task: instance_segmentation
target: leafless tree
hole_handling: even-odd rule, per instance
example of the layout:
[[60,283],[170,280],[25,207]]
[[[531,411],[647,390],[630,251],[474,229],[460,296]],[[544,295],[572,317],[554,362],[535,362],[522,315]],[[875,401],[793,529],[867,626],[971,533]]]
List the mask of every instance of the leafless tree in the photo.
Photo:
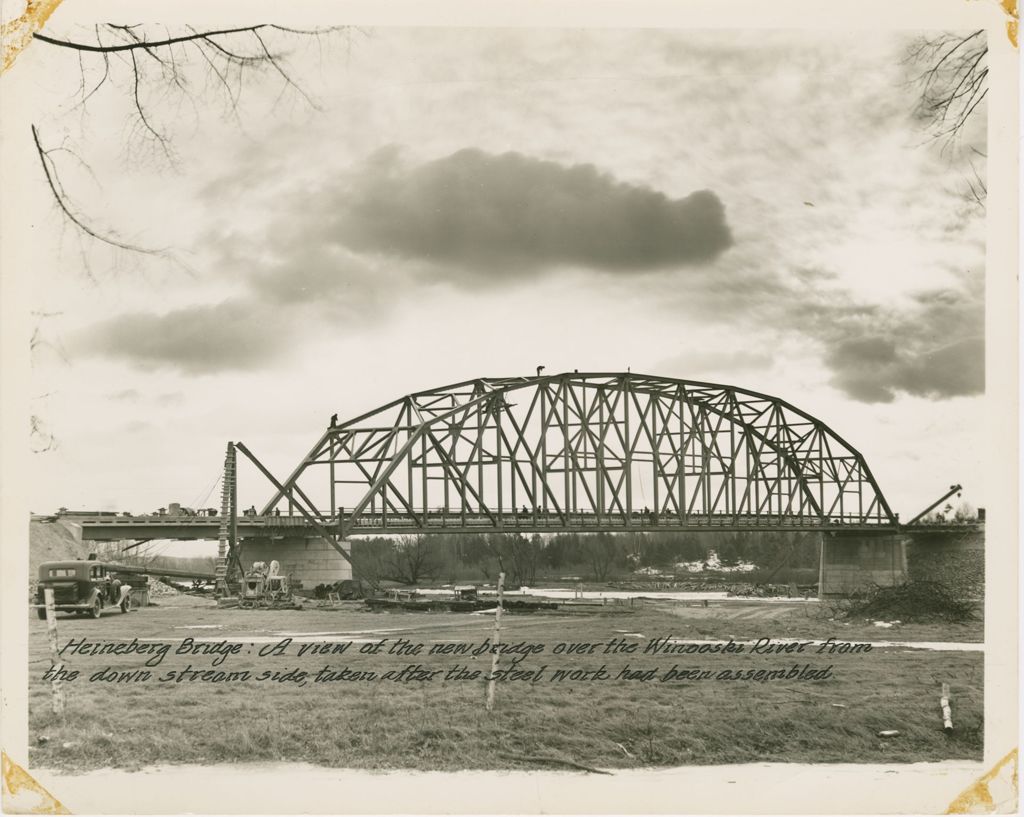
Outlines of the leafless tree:
[[[956,151],[961,145],[961,140],[971,122],[984,113],[983,103],[988,94],[988,42],[985,30],[977,30],[966,34],[949,32],[916,39],[909,48],[906,60],[912,71],[912,80],[919,92],[916,112],[934,140],[940,141],[944,152]],[[976,162],[986,158],[983,152],[971,145],[967,159],[969,170],[962,193],[964,199],[984,210],[987,190],[983,172],[979,171]]]
[[[38,408],[39,403],[51,395],[48,393],[32,396],[32,413],[30,417],[30,442],[31,450],[35,453],[44,453],[54,450],[58,447],[57,439],[42,416]],[[34,356],[45,350],[53,352],[63,361],[67,361],[66,353],[59,342],[48,339],[43,330],[43,324],[46,319],[58,316],[61,313],[51,313],[35,311],[31,314],[37,320],[30,339],[30,353]]]
[[952,518],[957,522],[974,522],[978,520],[978,514],[976,509],[970,504],[966,502],[960,502],[957,507]]
[[53,450],[57,447],[57,440],[46,424],[45,420],[39,414],[33,414],[30,418],[30,445],[33,453],[44,453]]
[[386,551],[390,544],[384,540],[375,539],[371,540],[358,540],[354,543],[351,554],[354,578],[366,583],[374,593],[379,590],[388,570]]
[[520,534],[489,534],[486,538],[487,551],[496,562],[499,572],[505,573],[507,583],[510,587],[535,584],[537,571],[544,548],[543,539],[538,535],[528,538]]
[[[244,86],[269,74],[281,84],[276,105],[289,94],[314,109],[319,106],[294,76],[288,59],[290,51],[315,44],[320,51],[329,35],[361,30],[336,26],[304,30],[268,24],[201,30],[189,26],[173,31],[164,26],[106,24],[80,29],[68,35],[34,34],[35,46],[56,49],[76,59],[79,79],[69,110],[57,117],[58,123],[71,112],[80,117],[79,132],[83,134],[90,102],[109,91],[128,104],[125,150],[136,153],[140,148],[152,159],[165,163],[170,169],[180,169],[182,162],[174,147],[174,137],[183,122],[182,110],[190,106],[197,120],[200,102],[219,102],[223,114],[243,128],[240,112]],[[89,249],[99,245],[122,254],[156,256],[187,266],[170,248],[153,246],[126,238],[115,226],[103,223],[102,216],[81,205],[81,191],[75,191],[74,173],[83,170],[98,182],[88,160],[89,147],[84,136],[47,138],[37,123],[31,123],[31,137],[49,193],[64,221],[77,235],[83,273],[93,279]],[[56,441],[38,412],[31,417],[31,446],[38,454],[55,449]],[[32,349],[57,346],[37,325],[32,338]]]
[[920,88],[918,112],[938,139],[953,140],[962,132],[987,95],[987,64],[988,44],[985,30],[977,30],[967,34],[945,33],[936,36],[919,38],[910,46],[908,60],[917,72],[913,80]]
[[441,566],[436,547],[429,536],[422,535],[402,536],[395,542],[387,562],[385,578],[408,585],[414,585],[426,578],[433,578]]
[[[294,77],[288,59],[291,48],[315,43],[321,49],[325,36],[350,29],[337,27],[303,30],[265,23],[229,28],[198,30],[190,25],[172,32],[166,26],[106,24],[86,28],[71,36],[52,36],[38,32],[33,37],[39,44],[65,51],[77,60],[79,80],[71,110],[85,116],[89,101],[108,88],[128,102],[127,145],[142,150],[176,169],[182,162],[174,147],[174,133],[184,119],[182,110],[190,106],[196,116],[199,102],[208,100],[211,89],[219,97],[224,113],[241,127],[240,109],[244,85],[269,73],[280,83],[279,102],[289,93],[315,109],[319,105]],[[69,145],[66,137],[57,144],[45,138],[36,124],[31,125],[33,142],[50,192],[63,217],[87,240],[132,253],[169,256],[168,248],[146,246],[123,238],[116,229],[85,213],[63,181],[67,161],[89,170],[82,145]]]
[[615,561],[617,553],[617,548],[614,536],[610,534],[594,534],[586,537],[584,548],[595,581],[605,581],[608,577],[611,568]]
[[540,536],[536,534],[530,538],[520,535],[512,535],[504,537],[511,566],[511,575],[512,583],[519,585],[531,585],[535,583],[537,570],[543,550],[543,542]]
[[536,582],[536,574],[543,554],[544,544],[542,537],[535,533],[528,539],[524,538],[519,549],[520,572],[523,584],[532,585]]
[[971,202],[984,210],[986,206],[987,188],[986,182],[978,170],[973,161],[969,161],[971,174],[965,181],[966,188],[963,192],[964,197]]

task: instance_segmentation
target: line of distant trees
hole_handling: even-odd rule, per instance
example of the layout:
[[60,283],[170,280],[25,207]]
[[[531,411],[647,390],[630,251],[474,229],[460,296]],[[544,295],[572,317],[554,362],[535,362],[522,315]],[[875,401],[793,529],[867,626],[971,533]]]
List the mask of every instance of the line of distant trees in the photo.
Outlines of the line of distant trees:
[[789,568],[817,569],[819,557],[819,534],[796,532],[714,532],[680,533],[657,533],[533,534],[437,534],[353,539],[352,546],[353,570],[360,579],[372,585],[387,581],[413,586],[426,580],[465,581],[492,581],[502,572],[510,585],[532,585],[538,580],[573,576],[601,582],[648,567],[670,574],[679,562],[703,562],[713,550],[723,565],[731,566],[743,561],[768,569],[784,564]]
[[979,512],[975,507],[966,502],[960,502],[954,507],[950,502],[941,508],[934,511],[925,516],[919,521],[923,524],[930,523],[969,523],[979,521]]

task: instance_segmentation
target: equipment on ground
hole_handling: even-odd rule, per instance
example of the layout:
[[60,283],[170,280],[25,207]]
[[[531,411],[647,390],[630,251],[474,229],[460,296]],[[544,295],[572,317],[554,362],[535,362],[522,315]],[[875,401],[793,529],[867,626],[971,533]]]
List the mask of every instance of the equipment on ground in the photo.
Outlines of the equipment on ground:
[[243,608],[280,609],[295,609],[301,607],[301,603],[296,600],[292,593],[288,577],[280,574],[280,564],[274,559],[269,565],[263,562],[254,562],[249,570],[244,573],[238,599],[238,606]]

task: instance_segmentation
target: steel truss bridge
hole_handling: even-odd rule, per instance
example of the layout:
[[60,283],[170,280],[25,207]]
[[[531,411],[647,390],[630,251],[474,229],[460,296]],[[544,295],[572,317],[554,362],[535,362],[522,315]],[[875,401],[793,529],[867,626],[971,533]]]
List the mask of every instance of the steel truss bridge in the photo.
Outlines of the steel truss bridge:
[[[963,527],[919,520],[961,488],[959,484],[904,526],[891,509],[861,454],[827,425],[782,399],[737,387],[627,373],[584,374],[575,372],[551,376],[478,379],[411,394],[343,423],[332,422],[287,479],[280,482],[242,442],[228,444],[220,515],[122,515],[90,513],[68,515],[87,540],[220,539],[233,549],[238,539],[319,536],[336,546],[347,536],[372,534],[790,530],[871,533]],[[276,491],[261,511],[238,512],[235,451],[246,454]]]
[[782,399],[736,387],[628,373],[575,374],[471,380],[411,394],[348,421],[331,424],[290,475],[281,483],[239,442],[277,491],[255,517],[238,519],[239,525],[284,529],[297,522],[336,536],[371,533],[626,531],[632,530],[895,529],[899,524],[862,455],[831,428]]

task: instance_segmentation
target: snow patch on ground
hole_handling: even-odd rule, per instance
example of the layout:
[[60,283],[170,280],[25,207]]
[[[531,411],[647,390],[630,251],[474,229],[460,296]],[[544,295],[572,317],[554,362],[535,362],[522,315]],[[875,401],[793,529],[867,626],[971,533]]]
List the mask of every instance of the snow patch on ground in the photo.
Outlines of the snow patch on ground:
[[675,563],[671,570],[667,570],[649,566],[636,569],[634,574],[649,576],[672,576],[681,572],[694,573],[701,573],[710,571],[725,573],[749,573],[757,570],[757,564],[740,560],[734,565],[723,564],[716,550],[709,550],[707,556],[704,560],[684,561]]

